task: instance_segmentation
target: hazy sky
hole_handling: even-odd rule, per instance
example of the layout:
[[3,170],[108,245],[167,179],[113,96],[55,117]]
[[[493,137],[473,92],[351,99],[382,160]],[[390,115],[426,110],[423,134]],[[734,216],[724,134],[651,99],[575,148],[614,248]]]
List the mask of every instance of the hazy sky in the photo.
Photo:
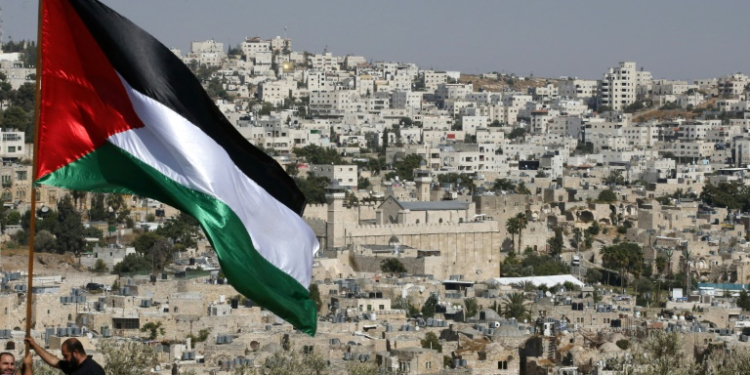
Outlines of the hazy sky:
[[[565,75],[598,79],[606,70],[621,61],[632,61],[652,72],[655,78],[692,79],[715,77],[739,71],[750,73],[750,23],[746,20],[750,10],[750,0],[703,1],[699,0],[593,0],[589,1],[569,0],[541,1],[529,0],[378,0],[366,2],[354,0],[105,0],[104,2],[154,35],[168,46],[188,51],[189,41],[211,39],[235,45],[245,37],[258,36],[265,38],[284,35],[284,25],[295,49],[319,53],[326,47],[336,55],[356,54],[374,60],[413,62],[422,67],[475,73],[493,71],[549,77]],[[0,0],[2,8],[3,40],[35,39],[37,0]]]

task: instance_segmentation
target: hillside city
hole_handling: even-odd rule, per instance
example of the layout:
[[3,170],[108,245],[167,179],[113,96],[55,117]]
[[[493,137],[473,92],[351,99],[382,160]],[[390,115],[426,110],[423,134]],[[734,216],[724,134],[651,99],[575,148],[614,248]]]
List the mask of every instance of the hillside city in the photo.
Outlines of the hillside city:
[[[279,161],[309,201],[303,216],[319,239],[310,292],[318,307],[318,334],[309,337],[228,286],[210,244],[192,217],[154,200],[138,196],[70,191],[47,186],[31,190],[36,45],[32,42],[5,43],[0,54],[2,223],[0,346],[22,357],[27,293],[33,293],[33,338],[58,356],[62,341],[75,336],[110,374],[499,374],[503,375],[730,374],[750,374],[750,187],[750,77],[741,73],[683,81],[653,78],[670,72],[650,72],[634,61],[615,62],[590,75],[600,79],[525,76],[497,71],[478,74],[424,69],[412,63],[374,61],[361,56],[295,51],[291,39],[252,37],[232,47],[213,40],[191,42],[190,52],[172,50],[194,73],[240,136]],[[34,285],[27,287],[29,221],[36,216]],[[52,371],[39,361],[35,372]]]

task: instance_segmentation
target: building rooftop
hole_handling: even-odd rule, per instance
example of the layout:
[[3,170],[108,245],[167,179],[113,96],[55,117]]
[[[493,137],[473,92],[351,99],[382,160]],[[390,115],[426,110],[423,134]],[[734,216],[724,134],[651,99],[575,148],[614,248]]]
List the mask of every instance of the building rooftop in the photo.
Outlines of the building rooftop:
[[449,210],[467,210],[469,206],[469,203],[456,201],[427,201],[425,202],[398,202],[402,208],[411,210],[412,211],[426,211]]

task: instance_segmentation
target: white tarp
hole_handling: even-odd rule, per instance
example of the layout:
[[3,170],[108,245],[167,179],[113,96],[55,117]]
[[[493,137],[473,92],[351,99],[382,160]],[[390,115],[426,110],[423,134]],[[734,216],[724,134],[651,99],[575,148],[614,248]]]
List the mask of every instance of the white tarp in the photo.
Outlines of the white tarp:
[[572,275],[554,275],[550,276],[541,276],[519,277],[509,277],[493,278],[487,281],[488,283],[504,285],[523,284],[521,283],[530,282],[535,286],[544,285],[551,287],[557,285],[561,285],[566,282],[570,282],[581,287],[585,285],[585,284]]

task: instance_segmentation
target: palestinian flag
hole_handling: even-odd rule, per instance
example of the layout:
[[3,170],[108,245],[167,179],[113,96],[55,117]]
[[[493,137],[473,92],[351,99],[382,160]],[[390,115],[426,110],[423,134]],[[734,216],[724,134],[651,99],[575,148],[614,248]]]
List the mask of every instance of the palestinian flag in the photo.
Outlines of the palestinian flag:
[[74,190],[131,194],[153,198],[190,214],[198,220],[218,255],[223,272],[237,291],[311,335],[316,331],[316,307],[308,292],[314,254],[318,249],[317,238],[301,217],[306,202],[293,181],[274,160],[248,143],[225,118],[187,67],[171,52],[145,31],[96,0],[44,0],[42,13],[41,59],[41,107],[37,163],[35,182]]

